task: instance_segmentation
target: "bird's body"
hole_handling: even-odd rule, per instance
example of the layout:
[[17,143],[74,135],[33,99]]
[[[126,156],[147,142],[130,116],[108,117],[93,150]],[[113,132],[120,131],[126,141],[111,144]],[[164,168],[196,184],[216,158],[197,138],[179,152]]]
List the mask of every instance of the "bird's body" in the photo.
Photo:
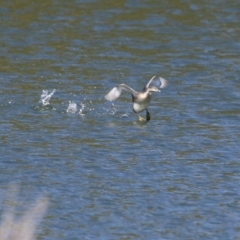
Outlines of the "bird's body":
[[[124,84],[121,84],[113,88],[105,97],[107,100],[112,101],[116,100],[121,94],[122,90],[124,90],[130,93],[131,93],[132,97],[133,105],[133,110],[138,116],[140,121],[141,120],[150,120],[150,114],[147,109],[150,103],[151,99],[152,92],[159,92],[161,91],[157,88],[163,88],[167,86],[167,80],[164,79],[160,77],[156,79],[155,75],[146,85],[143,90],[144,91],[138,92],[128,86]],[[138,114],[143,111],[146,110],[146,119],[143,118]],[[155,79],[155,85],[157,86],[150,86],[150,83],[151,85]]]
[[137,113],[144,111],[149,106],[151,98],[151,93],[150,95],[147,91],[145,92],[140,92],[135,95],[137,96],[131,96],[133,97],[132,101],[133,99],[133,108],[134,112],[138,112]]

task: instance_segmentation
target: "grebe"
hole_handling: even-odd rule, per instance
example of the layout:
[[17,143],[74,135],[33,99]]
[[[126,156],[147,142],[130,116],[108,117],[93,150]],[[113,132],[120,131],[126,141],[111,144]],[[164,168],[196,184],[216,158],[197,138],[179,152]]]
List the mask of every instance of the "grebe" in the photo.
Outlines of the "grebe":
[[[125,84],[121,84],[113,88],[105,97],[107,100],[112,101],[116,100],[121,94],[123,89],[124,90],[130,93],[131,93],[132,97],[133,106],[133,110],[138,116],[140,121],[144,120],[149,121],[151,117],[149,112],[147,109],[150,103],[152,93],[155,92],[162,92],[158,89],[160,88],[164,88],[167,86],[167,82],[164,78],[160,77],[153,76],[146,85],[141,92],[138,92],[133,89]],[[146,110],[146,119],[143,118],[138,114],[143,111]],[[153,86],[149,85],[153,84]]]

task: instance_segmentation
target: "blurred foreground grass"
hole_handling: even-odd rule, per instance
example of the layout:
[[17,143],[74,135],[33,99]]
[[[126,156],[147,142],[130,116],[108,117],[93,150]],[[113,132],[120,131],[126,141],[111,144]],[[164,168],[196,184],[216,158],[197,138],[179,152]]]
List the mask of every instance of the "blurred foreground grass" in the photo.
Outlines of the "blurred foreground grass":
[[[19,193],[19,187],[15,185],[9,187],[1,203],[1,210],[0,233],[0,240],[32,240],[36,239],[36,233],[37,227],[44,215],[47,209],[48,205],[48,201],[47,197],[43,196],[38,198],[34,203],[30,205],[27,201],[23,203],[19,201],[17,197]],[[24,208],[26,210],[18,212],[20,207],[20,209]],[[1,195],[1,200],[3,197]]]

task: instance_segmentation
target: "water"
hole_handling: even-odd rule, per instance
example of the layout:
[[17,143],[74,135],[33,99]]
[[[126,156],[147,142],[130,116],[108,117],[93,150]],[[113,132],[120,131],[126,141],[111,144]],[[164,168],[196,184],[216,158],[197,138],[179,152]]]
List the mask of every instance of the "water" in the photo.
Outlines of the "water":
[[[18,183],[21,187],[20,198],[28,204],[41,194],[47,194],[50,202],[48,210],[37,232],[37,239],[215,239],[240,239],[240,199],[239,184],[240,176],[239,149],[240,129],[240,108],[239,13],[240,5],[238,1],[197,1],[191,0],[160,3],[156,1],[123,1],[111,2],[87,1],[45,1],[40,3],[11,1],[1,4],[0,11],[1,44],[0,73],[0,137],[1,149],[0,186],[2,195],[9,184]],[[114,103],[107,102],[103,96],[118,83],[125,83],[137,90],[141,90],[145,83],[154,75],[160,75],[169,81],[169,86],[153,96],[149,109],[152,119],[147,123],[138,122],[131,108],[131,97],[126,93]],[[46,105],[39,101],[44,89],[49,93],[56,89]]]

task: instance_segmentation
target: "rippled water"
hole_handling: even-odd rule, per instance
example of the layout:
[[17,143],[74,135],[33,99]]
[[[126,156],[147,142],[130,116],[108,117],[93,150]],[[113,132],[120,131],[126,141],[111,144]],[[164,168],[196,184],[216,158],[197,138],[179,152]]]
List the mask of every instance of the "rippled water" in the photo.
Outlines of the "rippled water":
[[[240,67],[239,19],[240,5],[239,1],[197,1],[193,0],[164,2],[139,0],[135,1],[50,1],[46,0],[38,3],[30,1],[21,2],[12,0],[1,4],[0,11],[1,49],[0,70],[0,138],[1,150],[0,174],[1,190],[13,182],[20,183],[23,198],[27,202],[42,193],[46,193],[50,199],[50,206],[38,232],[39,239],[240,239],[240,195],[239,186],[240,174],[239,149],[240,131],[240,83],[239,79]],[[169,86],[153,96],[149,109],[152,119],[147,123],[138,122],[131,106],[131,98],[126,92],[114,103],[107,102],[103,97],[111,88],[120,83],[125,83],[137,90],[141,90],[144,85],[154,75],[159,75],[169,80]],[[44,90],[50,92],[57,89],[44,107],[41,97]]]

